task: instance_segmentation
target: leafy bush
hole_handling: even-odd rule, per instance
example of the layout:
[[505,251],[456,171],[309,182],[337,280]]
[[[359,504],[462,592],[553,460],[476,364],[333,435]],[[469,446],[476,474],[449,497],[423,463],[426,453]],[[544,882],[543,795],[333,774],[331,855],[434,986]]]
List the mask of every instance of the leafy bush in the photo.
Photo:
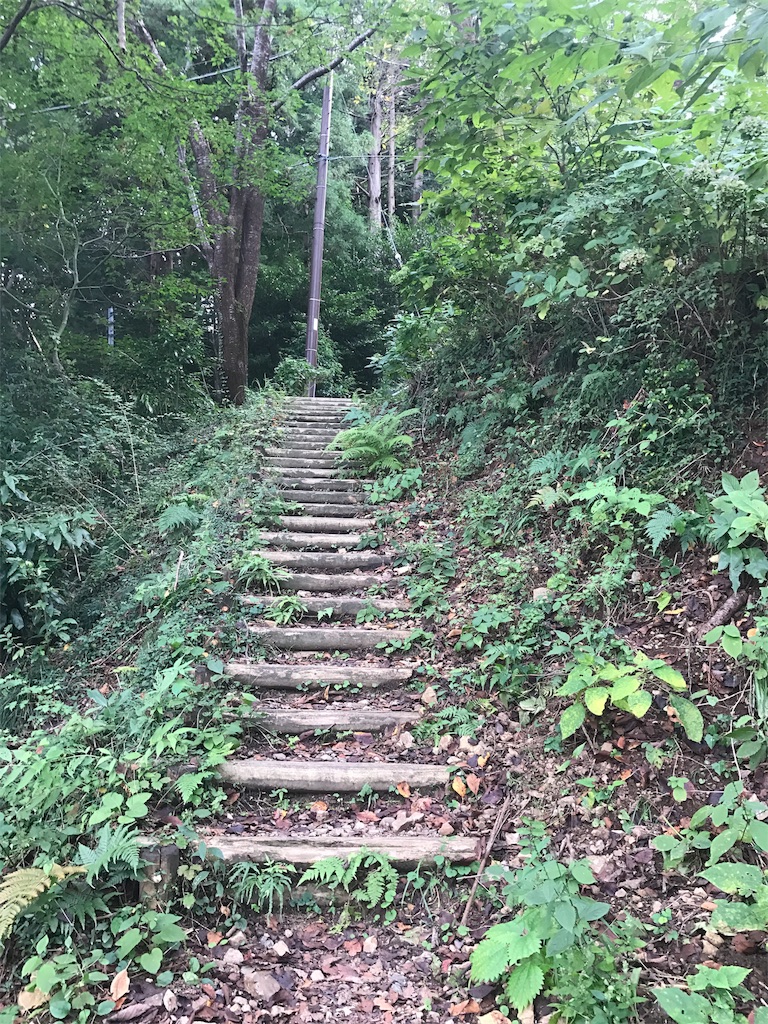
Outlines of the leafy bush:
[[358,426],[342,431],[331,443],[329,447],[341,449],[342,460],[354,472],[361,475],[371,474],[375,476],[404,472],[406,458],[415,441],[410,435],[401,432],[401,424],[416,413],[412,409],[397,413],[389,412]]

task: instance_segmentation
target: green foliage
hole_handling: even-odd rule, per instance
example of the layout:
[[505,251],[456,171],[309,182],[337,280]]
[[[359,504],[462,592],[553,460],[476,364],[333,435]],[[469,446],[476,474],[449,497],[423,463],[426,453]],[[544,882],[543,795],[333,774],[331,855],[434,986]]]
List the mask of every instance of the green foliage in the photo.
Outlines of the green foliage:
[[408,410],[401,412],[388,412],[359,425],[343,431],[332,441],[330,447],[341,449],[342,461],[349,466],[350,470],[361,475],[383,476],[395,473],[401,474],[405,468],[405,463],[414,442],[411,436],[400,431],[403,421],[413,416],[416,410]]
[[234,899],[239,903],[247,904],[253,911],[266,913],[271,916],[276,913],[282,917],[286,897],[291,891],[296,868],[292,865],[267,861],[264,865],[257,865],[244,862],[236,865],[230,871],[228,880]]
[[396,896],[399,879],[398,873],[385,855],[363,849],[351,856],[346,863],[339,858],[333,857],[322,859],[304,872],[297,884],[301,885],[308,882],[317,882],[332,889],[341,888],[355,901],[372,910],[390,912]]
[[16,920],[29,909],[34,902],[53,885],[60,884],[73,875],[82,873],[84,868],[77,866],[61,866],[57,864],[50,864],[45,868],[21,868],[8,873],[0,882],[0,941],[6,940]]
[[[636,654],[632,663],[619,666],[591,653],[581,653],[558,692],[558,696],[579,696],[579,700],[565,709],[559,719],[562,738],[567,739],[583,726],[587,711],[598,717],[604,713],[608,704],[642,719],[652,705],[652,693],[646,687],[653,681],[657,686],[659,681],[674,692],[687,689],[683,676],[660,659],[650,659],[641,653]],[[668,698],[687,736],[696,742],[701,742],[703,735],[703,718],[696,705],[672,692]]]
[[764,583],[768,577],[768,557],[764,548],[768,540],[768,503],[765,499],[765,489],[761,486],[758,471],[752,471],[739,480],[728,474],[723,474],[722,485],[725,494],[714,499],[712,504],[715,510],[710,538],[720,551],[718,568],[728,570],[734,592],[740,588],[742,575],[746,573],[758,583]]
[[[677,1024],[746,1024],[747,1016],[737,1012],[737,1003],[751,999],[750,994],[742,984],[750,973],[750,969],[733,966],[719,966],[715,968],[709,966],[699,965],[694,973],[684,980],[689,992],[674,987],[654,988],[652,991],[662,1009]],[[754,1024],[766,1024],[768,1020],[768,1008],[756,1008],[750,1019],[754,1018]]]
[[694,812],[687,826],[673,829],[651,840],[653,847],[662,853],[665,870],[680,869],[692,855],[707,856],[706,866],[715,865],[729,853],[768,852],[768,826],[761,820],[767,809],[765,804],[757,800],[746,798],[742,782],[733,782],[726,786],[720,799],[715,806],[704,805]]
[[519,830],[526,866],[514,872],[500,867],[489,868],[489,874],[503,881],[506,905],[517,913],[511,920],[492,926],[473,952],[471,959],[472,977],[475,982],[496,982],[504,979],[504,998],[517,1012],[525,1009],[544,988],[556,967],[558,958],[572,948],[593,941],[596,934],[592,924],[604,918],[611,906],[581,895],[581,886],[594,883],[594,877],[586,860],[577,860],[566,866],[542,856],[548,844],[543,823],[529,822]]

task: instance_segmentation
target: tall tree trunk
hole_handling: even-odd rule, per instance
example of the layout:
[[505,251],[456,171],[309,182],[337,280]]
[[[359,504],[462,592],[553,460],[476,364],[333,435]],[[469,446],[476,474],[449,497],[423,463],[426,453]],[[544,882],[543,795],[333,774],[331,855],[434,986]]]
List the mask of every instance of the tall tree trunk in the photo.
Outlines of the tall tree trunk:
[[420,205],[422,196],[424,179],[423,164],[425,144],[425,128],[423,120],[419,120],[417,126],[415,145],[416,152],[413,166],[414,173],[412,189],[412,197],[411,216],[413,224],[417,222],[421,212]]
[[395,215],[396,208],[395,185],[396,143],[395,139],[396,121],[395,95],[398,69],[393,66],[390,77],[390,92],[388,106],[388,129],[389,133],[388,144],[388,220],[391,228]]
[[383,107],[382,86],[382,76],[377,72],[374,86],[370,96],[370,129],[372,137],[372,144],[368,159],[368,170],[369,202],[368,206],[370,231],[381,231],[382,225],[382,186],[381,163]]

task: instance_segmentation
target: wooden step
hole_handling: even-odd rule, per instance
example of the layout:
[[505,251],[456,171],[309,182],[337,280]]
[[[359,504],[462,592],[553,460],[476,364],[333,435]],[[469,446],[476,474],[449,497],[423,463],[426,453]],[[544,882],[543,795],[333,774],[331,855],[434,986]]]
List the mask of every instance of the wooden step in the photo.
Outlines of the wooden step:
[[349,591],[365,590],[382,582],[380,577],[374,574],[355,573],[322,574],[308,573],[289,573],[279,580],[280,592],[287,592],[306,591],[312,593],[333,593]]
[[330,518],[340,518],[348,515],[352,520],[362,518],[366,513],[370,512],[370,508],[365,505],[346,504],[339,502],[328,502],[304,501],[293,495],[290,500],[300,505],[302,509],[302,513],[307,516],[326,516]]
[[247,758],[240,760],[230,760],[219,766],[217,772],[225,783],[251,790],[266,790],[285,789],[289,791],[319,793],[357,793],[366,786],[375,791],[386,792],[405,781],[413,789],[426,789],[446,786],[450,782],[451,773],[448,766],[402,762],[353,762],[331,760],[321,761],[317,759],[302,761]]
[[264,450],[268,458],[282,458],[287,457],[301,459],[307,459],[314,462],[327,462],[332,465],[338,463],[340,457],[339,453],[315,448],[304,449],[301,445],[293,443],[270,447]]
[[320,487],[324,490],[348,493],[356,493],[358,498],[363,497],[359,481],[347,478],[329,477],[319,477],[315,475],[325,471],[297,470],[296,472],[304,474],[309,473],[314,474],[310,476],[290,477],[282,476],[271,479],[280,489],[290,493],[295,490],[308,491]]
[[274,547],[292,550],[309,550],[313,549],[322,550],[355,549],[361,541],[364,534],[358,533],[314,533],[292,532],[287,530],[274,532],[270,531],[262,531],[259,536],[261,543]]
[[326,468],[291,468],[267,467],[267,479],[271,482],[279,484],[284,481],[305,480],[311,479],[313,485],[318,481],[327,481],[339,479],[336,469]]
[[275,469],[293,468],[300,469],[334,469],[337,460],[332,457],[323,456],[312,457],[311,453],[298,453],[295,458],[282,455],[278,456],[268,456],[265,460],[265,466]]
[[[360,612],[371,608],[383,614],[395,611],[407,611],[409,607],[409,602],[390,599],[343,598],[327,596],[322,598],[302,598],[306,610],[302,615],[317,617],[318,613],[331,611],[331,618],[355,617]],[[266,595],[245,595],[240,599],[243,604],[266,609],[265,617],[269,618],[269,609],[278,605],[282,598]]]
[[358,491],[334,491],[322,489],[325,481],[317,481],[317,489],[303,490],[296,489],[290,491],[290,501],[304,503],[308,502],[322,504],[351,505],[359,504],[364,495]]
[[293,551],[281,551],[259,550],[259,554],[275,565],[307,571],[319,571],[324,573],[347,572],[359,569],[372,569],[391,563],[395,556],[380,553],[376,551],[331,552]]
[[319,627],[271,627],[247,626],[251,636],[265,647],[272,647],[283,650],[306,651],[344,651],[375,650],[379,644],[407,640],[411,634],[411,630],[372,628],[374,629]]
[[343,686],[347,684],[365,689],[376,689],[394,686],[407,682],[413,677],[414,666],[402,663],[394,667],[346,664],[330,664],[326,662],[309,663],[302,665],[232,662],[225,666],[225,674],[245,686],[255,689],[280,689],[293,690],[305,688],[322,689],[331,686]]
[[220,853],[225,863],[249,862],[258,863],[288,862],[300,867],[307,867],[330,856],[347,859],[364,850],[386,855],[394,865],[410,866],[418,864],[434,865],[438,856],[452,863],[472,863],[480,856],[477,839],[460,836],[441,837],[437,836],[411,835],[385,836],[373,835],[358,839],[323,835],[292,837],[275,833],[260,835],[208,835],[204,837],[208,849]]
[[375,519],[366,517],[362,518],[345,517],[341,518],[301,516],[295,515],[278,516],[280,524],[289,530],[322,533],[345,533],[349,531],[367,532],[375,530]]
[[263,709],[254,711],[254,715],[258,720],[257,724],[262,725],[279,734],[296,735],[310,731],[353,732],[381,732],[387,729],[407,726],[419,722],[421,716],[417,713],[352,707],[333,709]]

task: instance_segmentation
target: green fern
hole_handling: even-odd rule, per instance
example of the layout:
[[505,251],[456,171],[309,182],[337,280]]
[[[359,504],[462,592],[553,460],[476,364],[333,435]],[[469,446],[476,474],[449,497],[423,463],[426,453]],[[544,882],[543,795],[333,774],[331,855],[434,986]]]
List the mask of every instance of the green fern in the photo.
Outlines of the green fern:
[[299,886],[309,882],[314,882],[334,888],[343,885],[346,869],[345,863],[339,857],[329,857],[320,860],[306,870],[299,880]]
[[46,869],[34,868],[22,868],[9,873],[0,883],[0,941],[4,940],[10,933],[15,922],[29,907],[34,901],[53,885],[61,882],[73,875],[82,874],[85,869],[79,866],[62,866],[54,864]]
[[363,849],[351,856],[346,864],[338,857],[330,857],[319,861],[306,871],[299,880],[298,885],[313,882],[333,888],[342,888],[355,900],[369,909],[386,908],[391,906],[396,897],[399,875],[387,857],[383,854]]
[[161,536],[181,530],[191,530],[198,526],[201,520],[200,514],[186,502],[172,503],[161,512],[157,520],[157,529]]
[[292,886],[292,876],[297,869],[292,865],[268,860],[263,866],[244,862],[235,865],[230,871],[229,882],[236,902],[249,905],[253,910],[264,911],[270,915],[276,910],[282,916],[285,898]]
[[401,424],[405,419],[414,415],[418,410],[411,409],[398,413],[390,412],[366,423],[341,432],[331,443],[329,447],[341,449],[342,461],[347,464],[351,464],[351,471],[375,475],[402,471],[406,458],[415,441],[410,435],[401,432]]
[[124,864],[134,872],[139,868],[139,848],[137,842],[138,832],[129,825],[119,825],[113,829],[111,825],[105,824],[97,834],[97,845],[94,850],[81,844],[78,848],[80,862],[86,869],[86,880],[90,885],[102,871],[116,864]]

